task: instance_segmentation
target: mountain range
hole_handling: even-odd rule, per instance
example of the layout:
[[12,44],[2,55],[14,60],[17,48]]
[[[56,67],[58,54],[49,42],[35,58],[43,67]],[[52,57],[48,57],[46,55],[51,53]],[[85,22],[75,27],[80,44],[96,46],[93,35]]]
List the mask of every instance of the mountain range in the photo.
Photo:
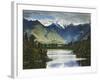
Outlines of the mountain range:
[[33,21],[29,21],[25,19],[23,19],[23,31],[28,33],[29,36],[31,34],[35,36],[37,41],[41,42],[39,43],[52,44],[50,43],[56,44],[54,43],[59,44],[67,44],[71,42],[74,42],[82,40],[86,40],[90,35],[90,23],[76,25],[72,24],[67,25],[63,25],[64,27],[64,28],[60,25],[57,23],[52,23],[52,24],[48,26],[44,26],[42,23],[37,20]]

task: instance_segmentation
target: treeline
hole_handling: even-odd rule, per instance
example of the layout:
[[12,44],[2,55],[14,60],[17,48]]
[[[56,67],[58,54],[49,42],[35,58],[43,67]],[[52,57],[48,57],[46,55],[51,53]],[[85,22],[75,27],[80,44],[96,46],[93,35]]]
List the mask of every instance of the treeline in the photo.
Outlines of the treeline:
[[35,42],[35,38],[32,34],[29,38],[27,34],[28,33],[24,33],[23,38],[23,69],[31,69],[42,68],[46,68],[46,62],[49,60],[46,53],[47,53],[47,50],[45,49],[40,48],[42,47],[36,47],[40,44],[37,42]]
[[79,64],[82,66],[90,66],[91,64],[91,44],[90,35],[87,40],[82,40],[78,42],[72,43],[69,44],[69,49],[72,49],[79,59],[80,58],[86,58],[86,60],[83,60],[79,61]]

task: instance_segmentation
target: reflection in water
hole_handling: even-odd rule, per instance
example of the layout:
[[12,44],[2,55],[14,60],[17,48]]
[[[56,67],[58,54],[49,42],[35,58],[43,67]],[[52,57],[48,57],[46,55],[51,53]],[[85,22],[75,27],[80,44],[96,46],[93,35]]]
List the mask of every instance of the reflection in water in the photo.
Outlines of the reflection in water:
[[47,67],[45,68],[58,68],[71,67],[80,66],[78,62],[76,61],[85,60],[84,58],[77,58],[75,54],[73,54],[73,51],[69,50],[60,50],[50,49],[52,50],[48,50],[47,54],[50,59],[52,59],[52,61],[47,62]]

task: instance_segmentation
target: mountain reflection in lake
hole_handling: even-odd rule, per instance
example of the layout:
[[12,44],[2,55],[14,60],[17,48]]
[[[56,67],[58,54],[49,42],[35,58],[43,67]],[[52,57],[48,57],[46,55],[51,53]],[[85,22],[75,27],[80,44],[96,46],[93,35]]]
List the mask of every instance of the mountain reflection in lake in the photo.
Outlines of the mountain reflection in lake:
[[49,49],[47,53],[47,56],[51,59],[53,60],[46,63],[47,64],[46,68],[60,68],[69,67],[73,67],[80,66],[78,62],[76,61],[84,60],[84,58],[77,58],[75,54],[74,55],[73,51],[69,50],[62,50],[64,49],[60,50],[54,49]]

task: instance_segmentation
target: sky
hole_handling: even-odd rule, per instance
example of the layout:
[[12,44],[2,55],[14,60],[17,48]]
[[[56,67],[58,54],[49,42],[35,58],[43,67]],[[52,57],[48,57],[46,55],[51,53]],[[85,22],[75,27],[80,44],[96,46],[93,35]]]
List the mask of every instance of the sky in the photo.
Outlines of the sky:
[[42,11],[28,10],[24,10],[23,13],[23,17],[28,20],[39,20],[43,25],[47,26],[53,23],[55,23],[60,24],[64,29],[64,25],[68,25],[72,23],[72,24],[76,25],[81,24],[88,23],[92,22],[90,20],[91,17],[90,13],[82,13],[68,12],[61,12],[47,11]]

